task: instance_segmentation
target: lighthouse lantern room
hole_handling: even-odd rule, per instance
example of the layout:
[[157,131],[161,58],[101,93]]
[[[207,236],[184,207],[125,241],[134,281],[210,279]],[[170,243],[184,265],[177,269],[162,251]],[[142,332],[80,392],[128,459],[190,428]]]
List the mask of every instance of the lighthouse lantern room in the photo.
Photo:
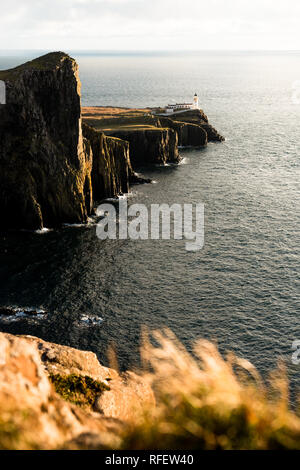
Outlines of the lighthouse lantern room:
[[195,93],[193,101],[194,109],[199,109],[199,101],[197,93]]

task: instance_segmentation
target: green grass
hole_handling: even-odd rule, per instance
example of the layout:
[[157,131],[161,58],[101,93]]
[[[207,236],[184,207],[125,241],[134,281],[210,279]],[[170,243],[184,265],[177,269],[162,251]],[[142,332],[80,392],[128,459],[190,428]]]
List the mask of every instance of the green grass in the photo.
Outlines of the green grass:
[[59,374],[50,374],[49,378],[54,386],[56,392],[65,400],[82,407],[88,406],[92,408],[95,403],[96,399],[101,393],[110,389],[107,385],[102,382],[96,381],[87,376],[82,376],[74,374],[63,376]]
[[57,68],[61,62],[65,59],[70,57],[68,55],[62,52],[53,52],[40,57],[14,68],[8,70],[0,71],[0,80],[13,80],[17,78],[22,71],[26,70],[38,70],[36,71],[51,70]]
[[154,130],[158,128],[157,127],[152,125],[138,124],[124,124],[116,122],[108,125],[101,122],[101,120],[93,119],[83,119],[84,122],[98,130],[100,130],[104,132],[123,131],[134,131],[150,129]]

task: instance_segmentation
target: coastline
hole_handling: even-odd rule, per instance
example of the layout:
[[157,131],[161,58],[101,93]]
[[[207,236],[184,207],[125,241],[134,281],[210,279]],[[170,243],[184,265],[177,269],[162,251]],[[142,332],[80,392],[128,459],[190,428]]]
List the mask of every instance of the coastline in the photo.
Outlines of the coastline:
[[[70,388],[74,386],[79,386],[85,388],[88,384],[88,392],[86,397],[81,396],[78,400],[78,403],[86,405],[94,396],[93,394],[95,390],[100,393],[104,392],[107,398],[112,390],[102,390],[102,384],[99,385],[97,378],[91,370],[86,370],[82,364],[80,367],[81,360],[84,365],[84,359],[79,350],[71,352],[67,349],[58,351],[59,345],[55,345],[44,341],[41,339],[30,340],[31,343],[39,345],[38,350],[35,347],[27,349],[27,346],[18,344],[19,336],[14,337],[10,334],[9,340],[6,336],[4,340],[8,339],[8,342],[13,345],[11,352],[12,361],[10,363],[12,373],[9,378],[9,380],[7,378],[9,374],[3,375],[4,379],[2,382],[1,392],[5,393],[5,400],[3,400],[6,407],[6,414],[4,413],[0,415],[1,425],[1,430],[4,430],[4,434],[0,436],[3,440],[1,441],[2,445],[12,448],[24,447],[24,445],[29,447],[34,445],[41,448],[71,448],[69,449],[78,448],[106,448],[111,445],[115,448],[119,448],[121,442],[118,438],[120,429],[123,430],[124,422],[127,420],[119,419],[123,423],[116,422],[120,417],[113,416],[115,407],[123,408],[124,403],[139,401],[140,398],[138,394],[129,395],[129,399],[123,392],[118,392],[117,398],[113,400],[113,404],[108,415],[104,416],[105,412],[100,413],[94,410],[86,412],[86,410],[83,411],[78,404],[73,407],[73,403],[70,407],[68,400],[63,399],[63,402],[54,394],[53,389],[58,390],[64,394],[69,395]],[[212,419],[207,422],[199,421],[205,430],[209,429],[209,437],[206,442],[205,437],[200,432],[198,436],[198,440],[194,441],[189,434],[188,440],[186,441],[186,435],[183,433],[183,441],[178,444],[178,440],[174,436],[167,441],[163,441],[165,434],[162,436],[159,430],[158,432],[152,422],[151,427],[151,432],[155,436],[154,440],[147,440],[148,436],[146,427],[141,429],[138,425],[135,429],[135,433],[126,441],[122,441],[122,446],[128,448],[139,448],[139,446],[143,448],[152,448],[157,442],[164,443],[165,448],[173,442],[181,448],[185,442],[189,442],[189,445],[194,445],[198,448],[202,446],[205,448],[243,448],[243,445],[247,447],[252,446],[255,448],[299,448],[299,424],[297,416],[289,411],[289,404],[281,393],[280,389],[276,391],[279,395],[278,403],[276,400],[269,403],[264,401],[265,397],[265,389],[259,387],[258,394],[262,400],[258,399],[256,400],[257,395],[255,392],[255,401],[253,398],[252,390],[248,393],[247,389],[244,390],[242,386],[235,379],[230,382],[230,386],[223,388],[221,386],[217,389],[219,401],[215,409],[213,407],[209,409]],[[133,156],[132,161],[134,161],[137,169],[140,163],[138,159],[140,154],[144,154],[144,149],[148,146],[153,145],[153,141],[160,144],[155,144],[159,148],[158,157],[158,163],[152,162],[143,161],[143,164],[153,169],[157,165],[163,167],[170,165],[179,165],[183,160],[177,161],[168,161],[169,158],[172,160],[173,156],[169,157],[168,148],[169,148],[173,145],[171,137],[174,133],[164,134],[165,129],[169,129],[168,125],[177,135],[178,142],[177,143],[177,147],[179,150],[180,144],[179,146],[180,139],[190,138],[192,131],[194,123],[189,123],[191,131],[185,131],[189,127],[180,122],[180,126],[178,121],[172,123],[168,121],[164,123],[160,122],[161,127],[157,124],[145,127],[143,124],[142,129],[129,129],[124,126],[117,125],[114,129],[110,129],[112,134],[106,135],[101,126],[100,126],[97,132],[97,125],[94,129],[90,130],[90,126],[85,130],[83,137],[83,143],[82,147],[83,149],[79,155],[76,154],[71,152],[70,155],[75,158],[75,165],[73,160],[67,163],[74,164],[74,171],[75,181],[78,178],[84,180],[84,184],[82,186],[82,194],[85,196],[81,199],[82,207],[89,208],[91,199],[93,201],[92,206],[98,197],[102,198],[101,192],[96,199],[96,191],[100,190],[104,192],[103,197],[107,194],[109,195],[117,193],[117,195],[111,197],[118,197],[119,192],[127,191],[133,183],[135,176],[135,172],[134,165],[132,165],[130,153],[130,144],[127,144],[131,138],[134,145],[137,149],[136,153],[137,157]],[[20,377],[25,376],[20,380],[25,386],[25,391],[22,389],[21,393],[17,396],[22,397],[21,404],[23,406],[21,413],[27,414],[31,415],[32,410],[35,417],[32,421],[28,420],[29,425],[33,427],[41,420],[42,423],[47,423],[46,429],[40,428],[38,424],[36,428],[41,430],[40,442],[37,438],[36,442],[30,440],[24,444],[24,441],[17,441],[18,433],[9,434],[12,422],[19,433],[25,437],[28,430],[21,419],[14,422],[15,416],[19,416],[16,412],[20,404],[15,401],[15,391],[17,387],[14,381],[16,380],[16,369]],[[40,371],[40,377],[42,377],[43,371],[46,372],[46,379],[43,383],[47,389],[52,391],[47,395],[42,395],[40,388],[37,393],[34,392],[30,383],[31,379],[35,380],[35,376],[30,371],[29,378],[24,372],[25,368],[21,367],[24,363],[28,366],[26,370],[32,371],[30,363],[33,356],[36,358],[37,362],[34,367],[36,366],[38,371]],[[247,436],[244,441],[235,440],[235,435],[232,439],[232,433],[228,431],[229,438],[224,440],[224,435],[227,435],[227,429],[232,430],[232,427],[237,425],[237,422],[246,425],[242,429],[248,431],[248,417],[251,433],[253,430],[253,422],[259,423],[258,432],[259,439],[256,441],[250,440],[253,438],[253,434],[249,433],[249,441]],[[57,377],[58,374],[51,372],[51,381],[48,376],[48,373],[52,366],[58,367],[57,364],[61,361],[65,354],[68,356],[73,354],[77,356],[77,364],[82,371],[82,377],[85,379],[81,379],[81,374],[78,374],[78,368],[74,371],[72,367],[69,364],[65,369],[65,366],[61,368],[61,374],[65,378]],[[193,390],[189,390],[188,387],[189,383],[193,383],[194,377],[191,371],[195,371],[194,367],[194,363],[189,363],[184,372],[180,377],[180,391],[184,390],[184,391],[188,390],[191,395],[195,400],[199,400],[199,396],[193,397]],[[171,426],[179,426],[179,428],[185,417],[184,415],[176,415],[176,420],[178,417],[178,421],[172,421],[169,423],[168,419],[171,413],[173,417],[175,407],[171,405],[169,409],[163,411],[167,414],[163,416],[163,423],[167,422]],[[214,434],[215,430],[210,428],[211,423],[216,421],[222,415],[222,425],[224,425],[224,421],[229,417],[228,427],[220,436],[218,433]],[[236,308],[235,315],[232,315],[232,312],[222,318],[220,322],[222,327],[222,322],[230,321],[234,320],[239,321],[238,314],[238,307],[234,304]],[[95,325],[94,320],[96,318],[91,315],[84,316],[86,317],[80,316],[79,321],[86,322],[94,329]],[[34,322],[37,317],[40,313],[44,316],[44,311],[40,312],[36,311],[32,312],[24,312],[27,319]],[[86,220],[70,223],[68,224],[75,227],[80,226],[87,226],[89,215]],[[31,158],[35,159],[35,153],[36,149],[34,145],[29,149],[29,153],[24,153]],[[211,399],[209,396],[205,397],[204,413],[207,413],[207,403],[206,401],[215,400],[215,395],[210,395]],[[15,313],[20,314],[20,318],[22,319],[22,312],[16,308],[16,312],[11,310],[6,313],[10,319]],[[289,387],[285,381],[283,372],[279,370],[279,376],[281,380],[281,384],[284,384],[285,390]],[[80,167],[80,162],[85,161],[86,167],[81,175],[80,170],[77,174],[78,169],[78,162]],[[174,293],[170,288],[163,299],[167,299],[168,296],[175,295],[176,297],[176,288]],[[231,272],[227,265],[224,268],[225,275],[231,278]],[[172,349],[170,345],[170,347],[173,352],[170,361],[176,359],[177,355],[176,348]],[[178,306],[180,303],[180,297],[181,293],[184,289],[180,290],[178,287],[178,281],[177,279],[178,296],[177,294]],[[61,324],[67,330],[71,326],[71,322],[66,321],[66,322]],[[48,423],[53,433],[52,437],[54,441],[51,441],[51,435],[48,441],[48,434],[49,430]],[[55,221],[54,228],[59,228],[65,224],[65,222],[59,222],[57,225]],[[215,353],[210,350],[209,358],[215,360],[216,358]],[[48,142],[52,148],[56,142],[54,137],[52,142],[51,138]],[[101,161],[104,162],[104,166],[98,165],[99,162],[97,156],[101,155]],[[45,355],[43,359],[39,358],[36,354],[40,354],[41,351]],[[228,377],[227,373],[230,366],[224,368],[224,374]],[[91,353],[86,353],[90,363],[93,363],[93,359],[88,355]],[[121,379],[118,378],[122,384],[122,388],[125,381],[120,373]],[[177,399],[182,396],[179,394],[172,398],[178,403]],[[232,401],[234,401],[233,412],[231,421],[231,409]],[[55,433],[54,429],[57,423],[58,434],[55,438]],[[164,366],[163,370],[164,374],[160,377],[166,378],[166,369]],[[221,369],[217,369],[218,373],[213,375],[213,377],[220,374],[223,378],[224,377],[220,372]],[[73,129],[79,131],[78,136],[80,133],[80,125],[77,129],[77,123]],[[9,367],[4,367],[1,372],[5,374]],[[43,216],[44,208],[44,203],[37,202],[41,205]],[[119,373],[115,368],[115,371],[111,371],[112,376]],[[109,387],[111,380],[107,380],[104,384]],[[90,196],[89,189],[92,188],[93,194],[92,199]],[[36,398],[41,392],[41,399],[42,403]],[[156,413],[158,409],[154,408],[151,408],[151,412]],[[199,425],[198,414],[194,423]],[[45,227],[39,229],[41,233],[45,233]],[[242,282],[237,287],[241,287],[241,291],[244,292]],[[188,287],[189,278],[184,286],[186,290]],[[201,318],[198,325],[199,329],[203,323]],[[191,423],[191,415],[188,414],[188,423]],[[1,334],[1,341],[6,344],[4,350],[7,346],[7,342],[3,340]],[[20,350],[25,353],[21,355],[20,359],[18,355]],[[143,404],[142,407],[144,412],[147,407],[148,406]],[[64,429],[60,431],[60,425],[63,424]],[[212,386],[210,389],[210,393],[215,391]],[[202,410],[200,406],[199,413],[202,417]],[[68,433],[65,433],[65,424],[68,429]],[[263,410],[262,416],[258,412],[258,410]],[[33,394],[35,401],[33,399],[30,395],[33,390]],[[80,144],[81,140],[79,135],[77,140]],[[143,259],[142,263],[147,263],[147,259]],[[178,364],[176,364],[176,373],[178,373]],[[109,440],[110,436],[113,440],[113,445]],[[142,303],[137,303],[137,310]],[[47,381],[51,382],[50,386],[46,385]],[[135,256],[137,254],[132,251],[131,255]],[[71,337],[71,333],[66,340],[67,342]],[[48,127],[44,127],[44,131],[47,132]],[[198,148],[196,144],[190,148]],[[218,289],[218,284],[216,283],[213,285]],[[211,377],[209,382],[214,384],[214,383]],[[157,134],[161,136],[157,140],[156,138]],[[58,156],[59,152],[53,154],[54,156]],[[187,290],[185,293],[188,297],[189,291]],[[111,403],[111,398],[108,398],[108,403]],[[200,148],[205,148],[205,144],[199,147]],[[106,178],[104,184],[103,182],[102,177]],[[95,320],[101,321],[100,316]],[[215,316],[216,324],[219,319]],[[245,334],[242,328],[241,329],[241,334]],[[29,118],[33,117],[29,114],[26,114]],[[82,126],[84,127],[90,124],[86,123]],[[142,175],[138,175],[142,182]],[[16,363],[14,360],[16,356],[18,358]],[[215,162],[215,167],[217,167],[217,159]],[[33,172],[32,176],[34,177],[37,175]],[[43,71],[43,73],[48,74],[48,71]],[[112,135],[114,133],[119,134],[118,136]],[[55,170],[50,168],[50,173]],[[20,365],[20,370],[15,368]],[[8,405],[13,405],[11,410]],[[42,198],[36,201],[43,201],[43,198]],[[130,280],[135,281],[134,276]],[[153,282],[155,288],[158,285]],[[140,289],[140,284],[133,284],[138,286]],[[9,354],[5,356],[7,361]],[[173,389],[170,386],[168,392]],[[5,421],[8,415],[9,421]],[[111,378],[109,377],[105,377],[104,380]],[[34,410],[30,409],[33,404]],[[35,111],[39,109],[34,106]],[[42,196],[37,193],[38,198]],[[154,191],[160,188],[153,188]],[[85,378],[90,377],[91,381]],[[8,402],[4,401],[9,397]],[[247,397],[246,401],[241,400]],[[10,108],[14,111],[14,106]],[[83,110],[83,120],[85,119]],[[169,116],[164,118],[169,120]],[[30,289],[30,284],[28,284],[28,289]],[[73,312],[75,317],[77,312]],[[171,322],[173,322],[174,318],[171,318]],[[39,406],[35,408],[37,402]],[[37,417],[37,422],[33,421]],[[30,431],[28,436],[31,438]],[[162,119],[164,117],[160,117],[157,119]],[[126,135],[128,140],[124,139]],[[78,161],[76,159],[77,156],[79,156]],[[208,296],[208,301],[210,301],[210,297]],[[195,376],[198,377],[198,371]],[[185,401],[183,407],[187,404]],[[90,346],[87,344],[86,349]],[[127,112],[130,108],[126,108]],[[141,136],[141,140],[139,140],[139,136]],[[97,165],[95,165],[95,161],[97,161]],[[64,169],[63,165],[60,169]],[[228,192],[230,189],[228,184],[228,186]],[[100,274],[98,270],[96,274]],[[199,277],[195,280],[199,281]],[[148,310],[146,314],[150,314]],[[62,315],[66,314],[62,311]],[[125,335],[125,343],[127,339]],[[56,351],[56,357],[54,352],[52,351]],[[241,431],[241,427],[237,428]],[[12,156],[15,157],[15,152]],[[44,185],[45,180],[42,180]],[[83,286],[86,287],[86,286],[83,282]],[[15,110],[20,109],[16,107]],[[111,132],[110,131],[106,129],[107,132]],[[91,134],[87,135],[89,131]],[[156,262],[160,260],[155,259]],[[28,393],[28,386],[30,391]],[[279,421],[280,426],[277,425]],[[246,434],[240,433],[244,436]],[[7,441],[6,439],[13,439]],[[44,117],[42,112],[41,116]],[[125,285],[126,288],[129,284]],[[59,338],[63,337],[58,335]],[[246,354],[245,357],[249,358]],[[63,420],[67,417],[66,421]],[[19,123],[21,121],[15,121]],[[202,126],[205,126],[204,122]],[[155,138],[152,138],[154,134]],[[194,157],[198,159],[198,156]],[[42,165],[45,162],[41,162]],[[61,188],[64,185],[60,185]],[[17,227],[16,230],[20,230]],[[76,258],[74,262],[76,264]],[[219,267],[217,264],[217,270]],[[161,281],[163,284],[163,278]],[[227,397],[229,401],[226,401]],[[251,405],[253,400],[253,406]],[[28,406],[29,402],[31,406]],[[153,423],[157,425],[157,422]],[[106,436],[109,434],[109,438]],[[24,131],[25,127],[22,128]],[[17,114],[12,116],[17,116]],[[64,295],[64,293],[59,295]],[[223,381],[224,386],[225,381]],[[59,114],[57,114],[58,118]],[[230,259],[229,263],[231,263]],[[238,299],[237,294],[236,297]],[[12,382],[8,381],[12,380]],[[125,274],[126,276],[126,269]]]
[[[95,201],[113,197],[129,192],[130,185],[149,182],[135,173],[146,165],[178,163],[181,159],[177,145],[198,147],[205,146],[208,141],[225,140],[210,125],[202,110],[192,110],[180,114],[180,122],[176,114],[167,118],[158,117],[153,110],[93,107],[81,109],[80,84],[77,64],[72,58],[61,52],[47,54],[9,71],[0,71],[0,78],[6,85],[6,104],[0,105],[0,137],[3,142],[0,155],[0,182],[1,186],[0,201],[6,228],[39,230],[56,227],[64,223],[73,224],[86,223],[94,211]],[[12,217],[18,211],[18,218]]]

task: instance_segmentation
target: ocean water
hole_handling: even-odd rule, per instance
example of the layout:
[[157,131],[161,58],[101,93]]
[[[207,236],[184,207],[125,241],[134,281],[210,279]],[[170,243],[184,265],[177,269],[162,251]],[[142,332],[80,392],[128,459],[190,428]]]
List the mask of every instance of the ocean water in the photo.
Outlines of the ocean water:
[[[295,82],[300,80],[300,53],[209,53],[195,54],[74,54],[80,66],[83,105],[152,106],[191,99],[196,90],[200,104],[217,130],[227,138],[224,143],[210,144],[202,150],[181,150],[185,163],[174,167],[154,167],[143,171],[158,183],[133,187],[127,203],[205,203],[205,246],[200,252],[186,252],[183,240],[158,241],[98,240],[92,224],[86,227],[65,227],[59,230],[41,233],[13,232],[1,234],[0,305],[39,308],[49,312],[40,318],[22,315],[15,321],[0,320],[0,330],[37,335],[49,340],[96,352],[102,362],[107,363],[106,350],[109,344],[115,345],[121,368],[134,367],[137,363],[141,327],[157,328],[170,327],[189,349],[196,338],[203,337],[217,341],[222,352],[232,351],[252,361],[265,378],[280,358],[285,360],[291,380],[293,395],[299,387],[300,366],[292,365],[292,342],[300,338],[299,295],[299,138],[300,104],[295,103]],[[25,57],[0,56],[0,69],[23,62]]]

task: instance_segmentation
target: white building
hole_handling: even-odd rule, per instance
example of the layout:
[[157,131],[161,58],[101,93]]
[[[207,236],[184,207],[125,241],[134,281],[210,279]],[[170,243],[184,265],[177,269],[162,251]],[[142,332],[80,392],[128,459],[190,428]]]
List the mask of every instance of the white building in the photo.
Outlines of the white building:
[[165,112],[168,113],[172,113],[176,111],[188,110],[193,109],[199,109],[199,101],[197,93],[196,92],[193,98],[193,103],[184,103],[168,104],[165,109]]

